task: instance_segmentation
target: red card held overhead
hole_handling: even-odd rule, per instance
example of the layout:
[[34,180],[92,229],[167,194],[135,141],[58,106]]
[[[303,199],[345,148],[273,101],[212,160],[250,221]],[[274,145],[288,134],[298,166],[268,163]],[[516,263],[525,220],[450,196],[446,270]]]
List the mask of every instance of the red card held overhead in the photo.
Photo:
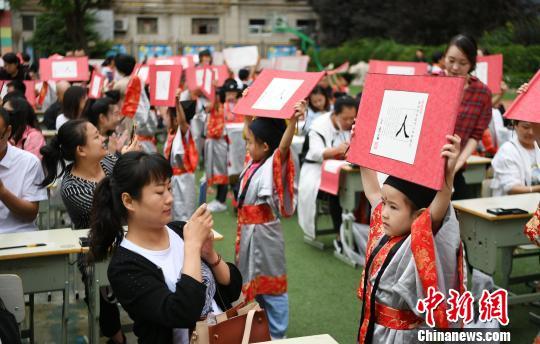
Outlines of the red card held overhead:
[[[36,95],[35,84],[36,84],[35,80],[25,80],[23,82],[26,88],[25,95],[25,97],[29,104],[33,107],[35,107],[36,103]],[[0,98],[3,98],[8,92],[8,84],[12,81],[10,80],[0,80]]]
[[265,69],[257,78],[253,84],[249,89],[247,96],[240,99],[232,111],[237,114],[261,117],[288,119],[294,114],[294,106],[297,102],[306,98],[321,79],[326,72],[300,72],[269,70]]
[[479,56],[477,58],[476,70],[472,73],[478,77],[478,79],[488,86],[492,93],[496,93],[496,94],[501,92],[501,84],[503,77],[503,54],[495,54],[497,55]]
[[176,102],[175,98],[177,89],[179,88],[182,71],[182,67],[179,65],[149,65],[149,78],[150,100],[150,104],[156,106],[167,106],[171,107],[175,106]]
[[529,87],[527,92],[520,94],[513,102],[505,113],[504,117],[511,120],[517,120],[538,123],[540,123],[540,69],[529,82]]
[[373,74],[368,72],[356,121],[355,130],[347,157],[347,161],[362,166],[428,187],[439,191],[443,187],[445,162],[441,155],[441,148],[447,142],[446,135],[453,135],[465,82],[465,78],[451,77],[414,76]]
[[428,64],[423,62],[414,62],[392,61],[370,60],[368,69],[370,73],[390,74],[399,75],[426,75],[428,70]]
[[204,96],[210,100],[213,101],[215,93],[214,82],[215,76],[212,68],[207,66],[202,67],[196,67],[190,68],[186,70],[186,81],[188,88],[192,91],[200,89]]
[[41,80],[47,81],[51,80],[54,81],[87,81],[89,77],[88,57],[65,57],[60,59],[54,58],[45,59],[45,58],[40,59],[40,76]]
[[216,86],[221,87],[229,76],[229,71],[226,65],[221,65],[217,66],[211,66],[214,73],[214,78],[216,82]]
[[90,83],[88,91],[88,98],[94,99],[98,99],[102,96],[102,92],[105,79],[105,77],[99,73],[95,71],[92,74]]

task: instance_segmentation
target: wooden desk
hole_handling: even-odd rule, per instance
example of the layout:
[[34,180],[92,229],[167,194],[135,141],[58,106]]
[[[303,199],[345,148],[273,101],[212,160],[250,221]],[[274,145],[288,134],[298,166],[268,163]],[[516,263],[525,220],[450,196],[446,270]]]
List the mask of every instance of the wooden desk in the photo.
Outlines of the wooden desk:
[[[461,237],[465,244],[468,262],[475,268],[491,275],[500,275],[501,287],[507,289],[510,283],[526,280],[528,276],[511,277],[513,252],[516,246],[530,243],[523,232],[524,226],[534,213],[540,200],[540,193],[527,194],[454,201],[453,204],[455,209],[459,211],[458,215],[460,226]],[[526,210],[528,214],[518,215],[496,216],[487,213],[487,208],[519,208]],[[510,304],[529,302],[540,298],[540,292],[520,295],[512,295],[508,298]],[[497,254],[500,250],[499,260]]]
[[319,335],[303,337],[291,338],[281,340],[262,342],[259,344],[268,344],[272,343],[281,344],[337,344],[339,343],[327,334]]
[[467,166],[463,174],[465,181],[474,191],[474,195],[477,197],[481,197],[481,191],[482,183],[486,176],[487,167],[491,164],[492,159],[476,156],[470,156],[467,160]]
[[[22,278],[24,294],[31,294],[58,290],[63,292],[62,327],[62,343],[67,343],[67,330],[69,298],[69,254],[81,253],[81,248],[70,229],[56,229],[48,230],[6,234],[0,234],[0,243],[1,247],[41,243],[45,242],[46,246],[27,248],[0,250],[0,273],[15,274]],[[31,334],[33,334],[33,319],[31,318]]]
[[[93,264],[88,264],[88,296],[87,294],[89,309],[89,314],[88,318],[89,324],[89,344],[98,344],[100,339],[99,319],[100,313],[100,288],[103,286],[108,286],[110,283],[107,275],[107,271],[109,264],[109,259]],[[80,237],[87,237],[89,229],[83,229],[81,230],[74,230],[70,232],[73,238],[78,241]],[[213,229],[214,239],[215,241],[223,240],[224,236]],[[87,246],[81,249],[83,253],[87,253],[89,250]]]
[[[349,248],[354,248],[353,225],[353,213],[357,207],[360,201],[360,195],[363,191],[363,187],[361,179],[360,169],[351,165],[347,165],[341,168],[339,194],[340,204],[342,208],[342,212],[344,216],[341,234],[341,239],[345,246]],[[342,253],[334,252],[335,256],[346,263],[355,267],[359,264],[352,256],[352,252],[346,252],[345,247],[344,248]]]

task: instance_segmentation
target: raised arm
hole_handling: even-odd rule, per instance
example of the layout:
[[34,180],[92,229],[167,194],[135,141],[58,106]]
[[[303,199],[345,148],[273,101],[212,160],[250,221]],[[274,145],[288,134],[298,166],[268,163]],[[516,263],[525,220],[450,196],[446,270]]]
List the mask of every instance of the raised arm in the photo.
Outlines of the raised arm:
[[377,206],[381,199],[381,190],[377,176],[376,171],[363,167],[360,168],[361,173],[361,177],[362,183],[366,197],[370,203],[371,207],[373,208]]
[[186,119],[185,113],[182,106],[180,102],[180,95],[178,94],[176,98],[176,111],[177,115],[178,127],[181,131],[182,135],[186,135],[185,134],[189,128],[189,124]]
[[445,178],[445,182],[442,189],[438,191],[430,207],[431,216],[432,220],[433,230],[438,230],[441,226],[450,204],[457,161],[460,154],[460,146],[461,140],[459,136],[454,134],[455,135],[447,135],[448,143],[443,146],[441,152],[442,157],[446,158]]
[[295,111],[291,119],[289,119],[289,122],[280,142],[279,149],[282,157],[288,157],[289,148],[292,142],[295,133],[296,127],[297,122],[299,117],[303,116],[306,110],[307,104],[305,100],[301,100],[295,104],[294,109]]

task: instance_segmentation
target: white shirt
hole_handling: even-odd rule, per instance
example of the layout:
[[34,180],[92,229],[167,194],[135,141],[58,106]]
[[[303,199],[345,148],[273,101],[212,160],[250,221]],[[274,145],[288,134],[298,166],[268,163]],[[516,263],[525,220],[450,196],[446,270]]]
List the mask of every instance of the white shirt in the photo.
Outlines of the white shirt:
[[63,114],[59,114],[61,115],[57,116],[55,124],[56,130],[58,131],[63,124],[65,124],[69,119]]
[[[17,197],[27,201],[34,202],[47,200],[47,190],[38,186],[44,179],[44,174],[39,159],[33,154],[15,147],[8,144],[6,155],[0,162],[0,178],[5,188]],[[8,233],[30,231],[37,230],[36,220],[25,222],[14,216],[14,215],[1,200],[0,203],[0,233]]]
[[[169,235],[169,248],[159,251],[149,250],[141,247],[135,244],[125,237],[119,245],[125,248],[141,255],[159,267],[163,272],[164,278],[168,288],[172,292],[176,292],[176,284],[181,277],[184,255],[184,244],[183,239],[170,228],[166,227]],[[178,328],[173,330],[173,344],[189,344],[189,333],[188,329],[182,329]],[[212,302],[212,308],[216,311],[213,313],[221,313],[221,311],[213,299]]]

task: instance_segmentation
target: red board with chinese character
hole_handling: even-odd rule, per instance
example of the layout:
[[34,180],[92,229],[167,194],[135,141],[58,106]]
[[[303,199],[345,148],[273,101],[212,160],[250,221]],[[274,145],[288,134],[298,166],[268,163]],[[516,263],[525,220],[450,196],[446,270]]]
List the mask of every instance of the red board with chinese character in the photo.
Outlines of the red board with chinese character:
[[240,99],[233,112],[238,114],[245,115],[286,119],[290,118],[294,112],[294,105],[299,101],[308,97],[311,91],[324,76],[325,72],[300,72],[269,70],[265,69],[257,78],[253,84],[249,89],[248,95]]
[[193,90],[200,89],[205,97],[212,101],[215,95],[214,78],[215,80],[214,72],[212,68],[208,66],[202,66],[200,67],[193,67],[186,70],[186,82],[189,89],[193,91]]
[[172,107],[176,105],[175,101],[176,91],[179,87],[182,71],[182,67],[179,65],[149,65],[149,78],[150,100],[150,105],[161,106],[167,106]]
[[444,160],[440,155],[442,146],[447,142],[446,135],[453,134],[463,91],[465,79],[454,77],[412,76],[376,74],[369,73],[366,78],[361,102],[356,119],[356,124],[347,158],[349,162],[416,183],[440,191],[444,180]]
[[99,73],[95,71],[92,74],[90,84],[88,90],[88,98],[95,99],[99,98],[102,96],[102,92],[105,79],[105,77]]
[[87,81],[89,77],[88,57],[65,57],[63,58],[50,58],[48,59],[44,58],[40,59],[40,74],[41,80],[46,81],[52,80],[53,81],[59,81],[63,80],[70,81]]

